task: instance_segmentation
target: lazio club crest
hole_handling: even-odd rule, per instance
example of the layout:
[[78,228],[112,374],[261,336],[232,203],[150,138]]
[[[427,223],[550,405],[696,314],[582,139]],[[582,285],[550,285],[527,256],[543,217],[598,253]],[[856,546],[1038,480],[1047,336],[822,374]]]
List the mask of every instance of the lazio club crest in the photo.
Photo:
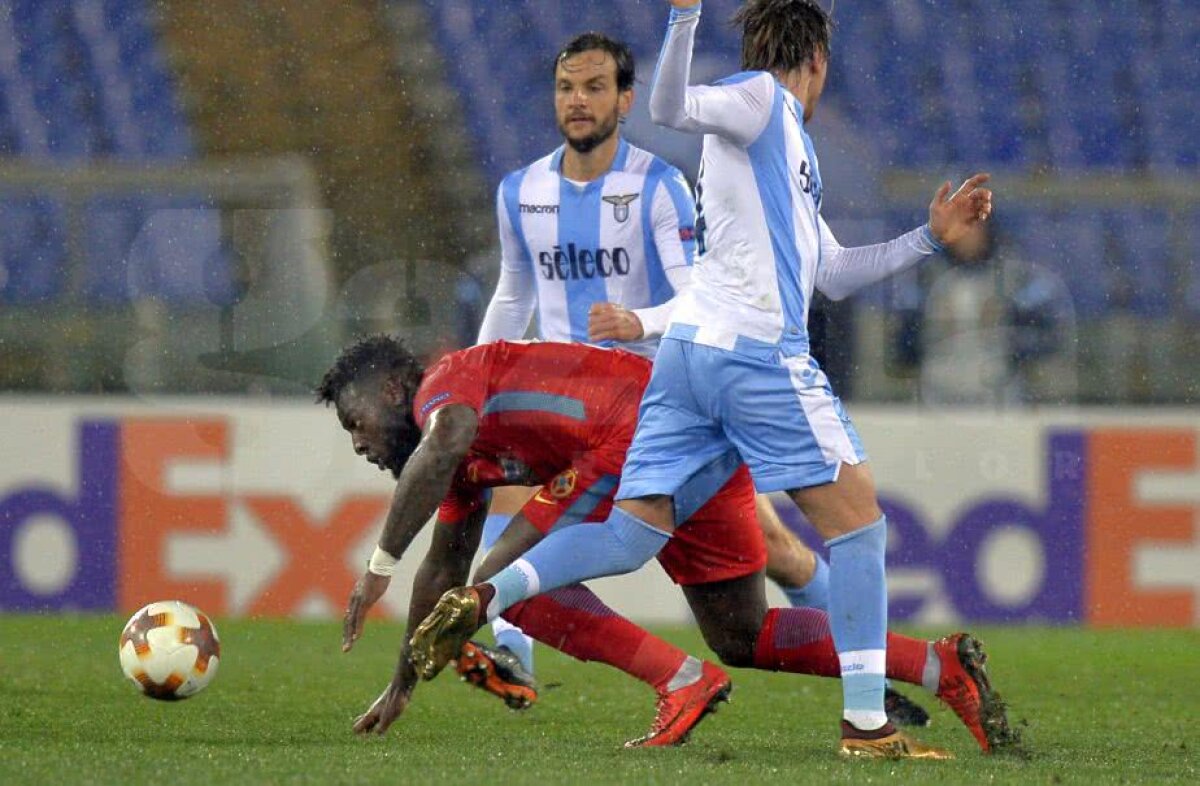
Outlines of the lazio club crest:
[[603,201],[613,205],[613,212],[614,220],[620,223],[624,223],[629,218],[629,205],[639,197],[640,193],[604,196]]

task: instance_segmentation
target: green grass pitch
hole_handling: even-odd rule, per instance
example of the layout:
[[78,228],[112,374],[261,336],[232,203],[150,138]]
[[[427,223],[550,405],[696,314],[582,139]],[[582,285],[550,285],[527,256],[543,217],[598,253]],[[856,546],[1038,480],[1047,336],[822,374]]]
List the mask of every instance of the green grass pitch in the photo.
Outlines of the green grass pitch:
[[[351,654],[341,654],[337,624],[275,621],[218,621],[224,656],[215,682],[197,698],[171,704],[141,698],[119,672],[116,645],[122,618],[0,616],[0,783],[212,784],[217,783],[704,783],[1081,783],[1200,782],[1200,633],[1193,631],[1094,631],[1030,628],[974,630],[987,643],[993,680],[1009,700],[1013,719],[1023,719],[1030,758],[984,757],[952,714],[938,706],[923,739],[952,748],[960,758],[953,762],[843,762],[834,755],[840,694],[835,680],[735,671],[733,701],[703,723],[686,747],[664,750],[622,751],[621,741],[642,734],[654,715],[650,690],[604,666],[576,663],[544,647],[537,652],[541,680],[552,684],[534,709],[518,714],[446,674],[420,687],[408,711],[384,738],[355,738],[349,723],[377,695],[390,675],[401,628],[375,621]],[[694,630],[670,629],[662,633],[696,653],[707,653]]]

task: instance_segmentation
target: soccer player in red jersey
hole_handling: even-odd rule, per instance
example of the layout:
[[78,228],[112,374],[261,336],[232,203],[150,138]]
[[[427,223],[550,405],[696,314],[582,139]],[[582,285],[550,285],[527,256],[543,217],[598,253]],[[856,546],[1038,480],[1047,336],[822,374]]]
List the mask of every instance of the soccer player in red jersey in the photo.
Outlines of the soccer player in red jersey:
[[[349,649],[361,633],[367,611],[385,592],[396,562],[436,510],[438,520],[430,550],[415,577],[408,619],[411,628],[423,620],[445,590],[464,583],[478,544],[489,487],[520,484],[541,486],[484,560],[477,575],[482,578],[509,564],[550,530],[604,520],[608,516],[651,367],[649,361],[629,353],[574,344],[497,342],[449,354],[425,372],[398,340],[376,335],[344,350],[317,390],[320,402],[333,403],[357,453],[399,479],[377,550],[351,597],[344,622],[343,649]],[[681,586],[708,644],[727,665],[836,677],[841,671],[824,611],[801,608],[767,608],[764,590],[765,547],[754,513],[754,491],[746,467],[732,461],[718,461],[696,475],[676,500],[679,530],[657,557],[670,577]],[[504,614],[536,639],[580,659],[608,663],[653,686],[658,694],[658,713],[650,732],[629,746],[659,746],[679,743],[731,691],[730,679],[718,665],[700,661],[624,619],[578,583],[529,598]],[[889,634],[888,676],[930,688],[958,714],[984,749],[1007,724],[1002,702],[990,688],[978,642],[964,633],[932,643]],[[356,731],[383,733],[404,710],[417,681],[407,636],[392,683],[355,723]],[[470,645],[446,658],[470,656]]]

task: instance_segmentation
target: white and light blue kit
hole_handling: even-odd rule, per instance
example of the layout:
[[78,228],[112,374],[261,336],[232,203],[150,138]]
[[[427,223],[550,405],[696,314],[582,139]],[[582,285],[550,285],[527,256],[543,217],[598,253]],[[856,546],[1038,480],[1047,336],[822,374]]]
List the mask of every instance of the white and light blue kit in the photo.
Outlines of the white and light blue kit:
[[857,464],[866,458],[861,442],[817,362],[811,357],[806,323],[814,286],[836,300],[907,267],[940,248],[925,226],[887,243],[855,248],[841,248],[820,215],[822,185],[817,158],[803,122],[803,106],[768,72],[743,72],[711,86],[687,86],[697,13],[675,13],[665,42],[650,100],[651,116],[658,124],[705,135],[697,194],[697,236],[700,247],[690,286],[677,299],[642,407],[638,430],[626,464],[618,499],[676,493],[683,482],[727,451],[735,450],[749,467],[759,493],[815,486],[835,480],[841,464]]
[[580,184],[561,176],[562,148],[505,177],[496,194],[502,258],[500,280],[481,327],[479,342],[524,338],[536,306],[538,337],[545,340],[588,342],[588,311],[595,302],[613,302],[633,311],[642,322],[645,338],[619,346],[652,359],[667,323],[673,297],[688,284],[695,245],[694,205],[686,182],[677,168],[621,139],[611,168],[602,177]]

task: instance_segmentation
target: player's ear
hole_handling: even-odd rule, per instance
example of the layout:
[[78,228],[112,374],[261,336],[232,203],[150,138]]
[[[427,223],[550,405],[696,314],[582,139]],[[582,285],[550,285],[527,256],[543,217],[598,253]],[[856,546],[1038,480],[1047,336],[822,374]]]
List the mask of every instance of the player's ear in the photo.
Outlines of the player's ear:
[[405,400],[406,392],[405,388],[398,379],[392,376],[388,376],[382,381],[381,391],[386,405],[393,406],[404,404]]
[[819,48],[814,51],[808,63],[808,66],[814,77],[820,77],[824,76],[828,68],[829,57],[827,53]]
[[635,96],[633,88],[619,92],[618,105],[618,115],[622,121],[628,116],[632,108]]

